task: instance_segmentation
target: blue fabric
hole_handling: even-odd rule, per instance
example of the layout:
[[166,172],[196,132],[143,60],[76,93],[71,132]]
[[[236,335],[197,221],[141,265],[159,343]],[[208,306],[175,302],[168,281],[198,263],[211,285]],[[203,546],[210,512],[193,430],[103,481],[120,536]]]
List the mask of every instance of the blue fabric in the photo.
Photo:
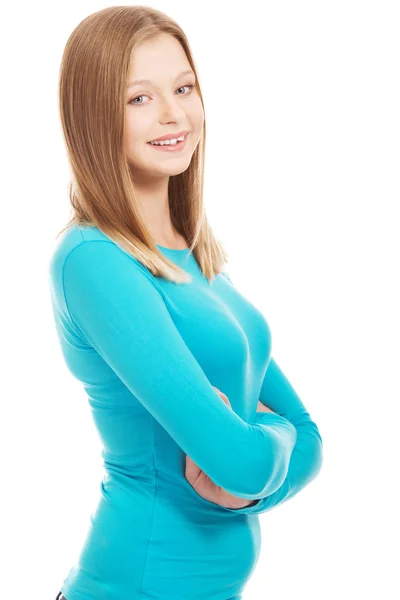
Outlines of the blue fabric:
[[[211,283],[203,275],[190,249],[174,250],[159,246],[160,250],[192,276],[192,283],[178,284],[155,276],[96,227],[74,226],[59,237],[49,264],[49,284],[57,334],[68,370],[84,387],[101,443],[104,472],[98,502],[91,515],[86,538],[78,559],[60,587],[67,600],[226,600],[240,596],[259,559],[261,539],[258,515],[288,500],[317,476],[322,463],[322,441],[316,424],[271,354],[271,332],[265,317],[232,283],[227,273],[218,274]],[[238,510],[222,507],[199,496],[185,478],[186,453],[218,485],[238,497],[258,502]],[[256,412],[259,399],[278,414]],[[213,385],[226,394],[233,408],[226,406]]]

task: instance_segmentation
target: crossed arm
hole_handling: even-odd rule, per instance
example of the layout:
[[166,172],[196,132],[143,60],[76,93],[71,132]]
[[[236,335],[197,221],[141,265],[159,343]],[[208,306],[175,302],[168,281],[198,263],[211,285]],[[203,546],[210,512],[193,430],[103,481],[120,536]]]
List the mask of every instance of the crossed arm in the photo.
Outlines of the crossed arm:
[[272,356],[266,371],[261,389],[259,402],[255,419],[255,423],[262,423],[266,414],[263,410],[263,406],[266,406],[292,423],[297,432],[297,438],[291,456],[286,477],[280,487],[273,493],[260,498],[254,503],[240,509],[223,508],[228,511],[250,514],[258,514],[266,512],[288,500],[305,488],[311,481],[315,479],[321,469],[323,460],[323,443],[319,430],[296,391]]

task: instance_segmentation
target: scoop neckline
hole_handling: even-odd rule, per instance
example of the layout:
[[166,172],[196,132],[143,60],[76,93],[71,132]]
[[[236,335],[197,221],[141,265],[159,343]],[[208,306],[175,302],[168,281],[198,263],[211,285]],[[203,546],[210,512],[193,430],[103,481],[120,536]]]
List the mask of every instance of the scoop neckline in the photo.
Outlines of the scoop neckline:
[[189,251],[190,249],[189,247],[181,249],[177,249],[161,246],[163,245],[156,244],[157,247],[163,250],[165,250],[176,253],[185,253]]

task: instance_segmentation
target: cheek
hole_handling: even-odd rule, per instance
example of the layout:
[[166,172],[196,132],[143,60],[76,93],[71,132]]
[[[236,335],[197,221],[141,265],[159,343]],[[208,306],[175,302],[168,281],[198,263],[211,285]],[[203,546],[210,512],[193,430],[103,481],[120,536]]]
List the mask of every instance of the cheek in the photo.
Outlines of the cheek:
[[202,131],[204,123],[204,112],[202,104],[200,98],[198,98],[198,100],[194,106],[193,105],[193,109],[191,113],[191,120],[193,124],[193,126],[196,130],[199,135]]
[[139,107],[136,111],[132,110],[128,112],[125,125],[125,133],[126,143],[132,148],[147,141],[149,133],[151,130],[152,120],[143,113],[147,112],[143,110],[140,116],[141,109]]

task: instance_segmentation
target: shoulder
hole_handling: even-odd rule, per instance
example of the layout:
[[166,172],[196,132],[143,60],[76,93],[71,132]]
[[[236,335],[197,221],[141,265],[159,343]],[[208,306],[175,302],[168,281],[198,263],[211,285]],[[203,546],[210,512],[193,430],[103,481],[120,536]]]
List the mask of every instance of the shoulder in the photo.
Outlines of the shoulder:
[[163,297],[164,293],[159,283],[149,269],[130,253],[116,243],[96,227],[78,226],[73,226],[60,236],[49,262],[48,279],[52,294],[57,298],[59,303],[63,303],[67,294],[76,293],[79,297],[85,293],[90,294],[97,298],[118,298],[120,303],[122,298],[132,298],[133,293],[146,299],[155,292]]
[[113,263],[120,264],[125,264],[128,259],[130,265],[134,265],[142,271],[149,271],[138,260],[118,245],[98,228],[94,226],[73,225],[58,238],[50,258],[48,266],[50,278],[55,278],[62,275],[66,264],[72,261],[77,266],[81,265],[83,269],[92,263],[94,267],[97,264],[106,266]]

